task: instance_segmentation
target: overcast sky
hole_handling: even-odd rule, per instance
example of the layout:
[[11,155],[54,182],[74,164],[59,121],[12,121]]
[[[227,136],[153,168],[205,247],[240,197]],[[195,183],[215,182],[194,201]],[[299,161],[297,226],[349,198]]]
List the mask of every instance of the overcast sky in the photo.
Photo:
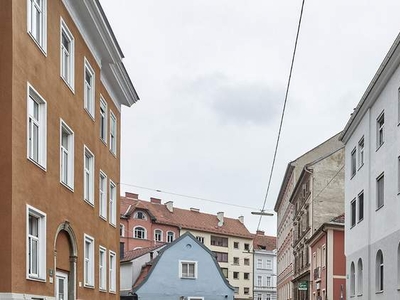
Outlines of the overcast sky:
[[[301,4],[301,0],[281,0],[277,1],[257,0],[143,0],[100,0],[125,56],[124,62],[141,100],[131,107],[123,109],[122,128],[121,182],[156,189],[261,209],[264,200],[277,134]],[[266,209],[273,210],[286,167],[289,162],[342,130],[398,33],[400,28],[400,0],[353,0],[317,1],[306,1],[295,64],[275,170]],[[226,216],[234,218],[244,214],[246,227],[253,233],[257,229],[258,217],[251,215],[251,209],[212,203],[143,189],[121,184],[121,193],[127,191],[138,193],[141,199],[148,200],[150,196],[173,201],[175,206],[183,208],[197,207],[203,212],[216,213],[223,210]],[[271,235],[276,235],[276,217],[263,217],[260,228]]]

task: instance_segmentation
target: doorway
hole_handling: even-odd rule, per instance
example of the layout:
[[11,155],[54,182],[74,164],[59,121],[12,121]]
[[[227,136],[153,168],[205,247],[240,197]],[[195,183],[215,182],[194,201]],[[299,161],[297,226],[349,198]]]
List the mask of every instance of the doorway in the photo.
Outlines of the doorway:
[[56,300],[68,300],[68,274],[63,272],[58,272],[57,270],[56,275]]

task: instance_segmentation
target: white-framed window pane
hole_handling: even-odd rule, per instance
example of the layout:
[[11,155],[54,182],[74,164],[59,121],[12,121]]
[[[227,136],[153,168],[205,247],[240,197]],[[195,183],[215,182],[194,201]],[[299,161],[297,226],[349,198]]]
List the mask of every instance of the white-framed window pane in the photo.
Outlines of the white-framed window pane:
[[61,120],[60,147],[60,181],[68,187],[73,188],[74,172],[74,165],[73,167],[74,159],[74,134],[72,130],[68,126],[68,125]]
[[34,39],[37,45],[46,53],[46,35],[47,27],[46,23],[47,15],[47,0],[28,0],[27,2],[28,6],[27,7],[28,27],[28,31],[33,39]]
[[110,189],[109,208],[109,220],[110,224],[115,225],[116,225],[116,186],[111,180],[110,183]]
[[99,189],[99,214],[101,218],[107,219],[107,176],[102,172],[100,172]]
[[84,107],[93,119],[94,117],[94,108],[95,88],[95,74],[93,69],[86,58],[84,58]]
[[379,117],[378,116],[377,123],[377,148],[379,148],[384,142],[385,137],[384,134],[384,125],[385,121],[384,117],[384,113],[383,111]]
[[180,261],[181,266],[180,267],[180,277],[183,278],[197,278],[197,262],[194,262]]
[[106,290],[106,250],[104,247],[100,247],[99,254],[99,289],[102,290]]
[[109,291],[111,292],[115,292],[116,290],[116,257],[115,252],[111,251],[109,253]]
[[114,154],[116,155],[117,149],[117,120],[114,114],[110,110],[110,151]]
[[27,278],[30,278],[44,280],[46,279],[46,214],[28,205],[27,206],[27,214],[26,218],[27,234],[27,251],[26,255],[27,269]]
[[379,208],[383,206],[384,204],[384,174],[381,174],[377,179],[377,208]]
[[61,76],[67,84],[73,91],[74,87],[74,39],[72,35],[65,22],[61,18],[61,32],[60,36],[61,42],[60,48],[61,64]]
[[88,202],[92,204],[94,204],[94,156],[92,152],[85,146],[84,149],[84,199]]
[[174,241],[174,238],[175,236],[174,232],[167,232],[167,242],[170,243]]
[[363,166],[364,162],[364,137],[362,138],[361,139],[358,144],[358,148],[359,158],[358,156],[359,162],[359,168]]
[[353,149],[351,153],[351,176],[354,176],[356,173],[356,149]]
[[105,100],[101,97],[100,100],[100,136],[101,140],[105,143],[107,143],[107,104]]
[[94,286],[94,239],[91,237],[85,234],[84,239],[84,285],[86,286],[90,286],[90,287]]

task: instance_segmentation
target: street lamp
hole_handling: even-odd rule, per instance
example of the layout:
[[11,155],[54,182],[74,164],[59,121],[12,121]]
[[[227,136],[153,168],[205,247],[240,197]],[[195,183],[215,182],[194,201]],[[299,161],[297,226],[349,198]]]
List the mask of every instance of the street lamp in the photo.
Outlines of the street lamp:
[[270,212],[267,212],[263,210],[259,211],[261,212],[252,212],[250,213],[254,215],[269,216],[274,216],[274,214]]

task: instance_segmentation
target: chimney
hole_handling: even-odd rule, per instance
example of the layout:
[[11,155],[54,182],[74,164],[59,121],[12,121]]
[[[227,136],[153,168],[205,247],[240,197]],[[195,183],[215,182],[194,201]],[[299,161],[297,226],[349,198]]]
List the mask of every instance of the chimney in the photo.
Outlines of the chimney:
[[128,198],[138,199],[138,194],[133,193],[129,192],[125,192],[125,197]]
[[191,207],[190,210],[190,211],[194,212],[198,212],[199,214],[200,210],[201,209]]
[[261,230],[257,230],[256,233],[258,235],[265,235],[265,232]]
[[239,216],[238,219],[243,225],[244,223],[244,216]]
[[165,203],[165,205],[168,210],[168,211],[172,213],[173,211],[173,201],[169,201]]
[[218,225],[219,227],[223,226],[224,222],[224,212],[219,212],[217,213]]
[[161,204],[161,199],[157,198],[150,197],[150,202],[152,203]]

